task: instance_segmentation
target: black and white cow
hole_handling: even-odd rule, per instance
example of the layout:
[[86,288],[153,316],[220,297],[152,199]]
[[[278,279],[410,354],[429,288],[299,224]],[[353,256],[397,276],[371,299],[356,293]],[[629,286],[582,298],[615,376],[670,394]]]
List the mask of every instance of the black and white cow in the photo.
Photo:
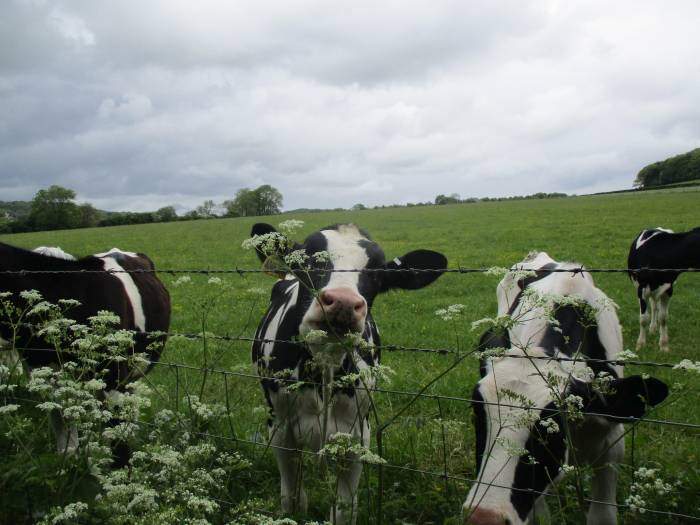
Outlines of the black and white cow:
[[628,257],[628,269],[632,270],[630,276],[636,286],[640,307],[640,331],[636,346],[638,350],[646,344],[646,331],[653,333],[659,329],[659,348],[665,352],[669,352],[669,343],[667,323],[669,302],[673,292],[673,285],[681,272],[665,272],[643,271],[648,268],[653,269],[666,268],[671,269],[700,268],[700,227],[687,232],[679,233],[660,228],[644,230],[636,237],[631,246]]
[[[624,458],[623,426],[618,418],[642,416],[647,405],[657,405],[668,395],[667,385],[655,379],[632,376],[624,379],[621,366],[594,360],[611,360],[622,350],[622,335],[615,308],[587,273],[555,273],[547,270],[581,268],[578,264],[556,262],[544,252],[529,256],[513,268],[535,270],[537,275],[507,274],[497,287],[499,314],[510,314],[516,323],[505,332],[489,331],[482,337],[481,346],[507,348],[505,356],[490,359],[481,366],[481,379],[473,390],[472,405],[475,417],[477,481],[471,488],[463,506],[464,522],[475,525],[496,525],[534,523],[534,516],[547,514],[544,492],[563,475],[563,465],[590,465],[593,469],[590,500],[587,521],[589,525],[616,524],[616,464]],[[564,415],[560,407],[583,412],[581,419],[575,421]],[[555,360],[550,357],[579,358],[575,361]],[[530,402],[531,410],[520,408]]]
[[[170,318],[170,298],[167,290],[155,274],[153,262],[145,254],[121,251],[115,248],[107,252],[76,259],[57,248],[40,247],[32,251],[0,243],[0,292],[12,292],[11,300],[21,307],[25,304],[18,294],[26,290],[37,290],[46,301],[55,304],[61,299],[76,299],[80,304],[68,312],[77,323],[87,324],[88,318],[103,309],[119,315],[121,322],[117,328],[135,331],[134,353],[146,353],[151,362],[158,359],[165,343],[166,335],[152,337],[145,333],[156,331],[168,332]],[[35,335],[31,327],[25,327],[16,334],[15,347],[21,350],[19,357],[28,371],[41,366],[57,366],[71,354],[60,356],[55,352],[47,351],[51,346]],[[108,373],[103,378],[107,385],[106,390],[107,395],[120,391],[127,382],[137,379],[146,370],[130,368],[127,362],[109,361],[105,363]],[[57,432],[57,446],[59,451],[73,451],[77,446],[77,433],[75,429],[66,430],[55,414],[52,421]],[[12,338],[11,328],[0,319],[0,348]],[[118,464],[127,461],[128,451],[121,445],[116,460]],[[143,273],[104,273],[103,270],[147,270]],[[2,273],[23,270],[30,273]],[[44,271],[54,271],[60,273],[40,273]]]
[[[285,512],[306,511],[307,499],[301,479],[300,454],[291,449],[308,448],[317,452],[331,435],[344,432],[365,446],[369,446],[370,430],[368,416],[370,401],[366,387],[373,387],[371,378],[357,390],[353,385],[334,388],[324,426],[322,378],[327,371],[336,380],[379,363],[380,352],[359,346],[328,356],[332,363],[325,368],[312,365],[312,360],[328,346],[288,342],[315,329],[342,336],[348,333],[360,334],[363,340],[373,345],[380,345],[379,332],[370,311],[376,295],[392,289],[418,289],[427,286],[440,276],[441,272],[331,272],[327,270],[367,269],[372,270],[422,269],[439,270],[446,268],[447,260],[441,253],[425,250],[413,251],[387,262],[383,250],[367,233],[352,224],[339,224],[311,233],[303,243],[284,248],[283,252],[302,250],[309,258],[310,270],[292,267],[293,271],[281,277],[273,287],[269,307],[256,332],[256,339],[279,342],[253,342],[252,358],[260,376],[264,394],[271,410],[269,425],[270,440],[274,448],[281,477],[281,505]],[[355,461],[339,471],[337,502],[331,510],[330,518],[333,523],[354,523],[357,517],[357,491],[362,465]],[[275,231],[271,225],[255,224],[250,235],[264,235]],[[290,380],[315,383],[292,389]],[[330,257],[320,261],[313,256],[320,252]],[[258,251],[262,261],[267,255]]]

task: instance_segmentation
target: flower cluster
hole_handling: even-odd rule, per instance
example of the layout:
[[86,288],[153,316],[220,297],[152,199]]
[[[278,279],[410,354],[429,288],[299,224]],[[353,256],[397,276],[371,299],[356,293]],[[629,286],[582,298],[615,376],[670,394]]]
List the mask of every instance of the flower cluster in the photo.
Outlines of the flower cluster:
[[700,374],[700,361],[696,361],[694,362],[688,359],[682,359],[678,364],[674,365],[673,369],[676,370],[692,371]]
[[441,309],[436,310],[435,314],[443,320],[446,321],[450,321],[459,316],[465,309],[465,305],[461,304],[454,304]]
[[673,485],[665,481],[659,477],[659,469],[640,467],[634,473],[634,481],[630,488],[630,493],[625,502],[631,511],[642,514],[646,512],[647,500],[653,497],[666,497],[673,489]]
[[351,460],[355,459],[363,463],[372,464],[385,464],[386,460],[374,453],[365,446],[361,444],[351,435],[347,433],[338,432],[330,436],[326,444],[318,453],[321,456],[336,460]]

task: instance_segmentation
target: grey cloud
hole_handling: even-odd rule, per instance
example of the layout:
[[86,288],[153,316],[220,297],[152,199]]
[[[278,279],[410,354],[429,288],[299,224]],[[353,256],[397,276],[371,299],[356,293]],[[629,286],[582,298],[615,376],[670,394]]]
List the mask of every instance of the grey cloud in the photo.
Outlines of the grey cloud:
[[173,203],[191,208],[206,199],[224,200],[240,188],[269,183],[283,191],[286,207],[329,207],[431,200],[438,192],[478,196],[555,191],[583,192],[629,186],[636,171],[644,164],[697,146],[700,135],[700,93],[699,43],[693,23],[700,11],[695,2],[660,5],[554,2],[534,8],[520,2],[375,4],[308,2],[304,5],[214,2],[50,2],[13,0],[0,6],[0,189],[4,198],[29,198],[39,188],[56,182],[76,189],[80,197],[108,209],[146,210]]

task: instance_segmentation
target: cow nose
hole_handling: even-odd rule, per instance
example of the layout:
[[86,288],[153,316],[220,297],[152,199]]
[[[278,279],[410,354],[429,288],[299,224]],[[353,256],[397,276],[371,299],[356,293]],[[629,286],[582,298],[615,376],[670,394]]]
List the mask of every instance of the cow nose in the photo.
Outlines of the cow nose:
[[464,525],[510,525],[510,520],[508,520],[501,514],[495,511],[487,509],[478,508],[464,511]]
[[352,289],[348,288],[334,288],[323,290],[319,295],[319,300],[325,313],[330,320],[345,319],[356,321],[363,321],[367,312],[367,304],[364,298]]

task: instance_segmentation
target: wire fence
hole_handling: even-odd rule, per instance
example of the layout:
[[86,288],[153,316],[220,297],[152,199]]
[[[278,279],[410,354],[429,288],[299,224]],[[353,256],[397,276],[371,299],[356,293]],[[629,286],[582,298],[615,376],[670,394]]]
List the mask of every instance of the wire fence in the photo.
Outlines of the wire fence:
[[[370,397],[377,394],[408,399],[385,418],[374,412],[376,428],[374,435],[377,454],[385,461],[376,466],[377,484],[373,514],[379,524],[384,523],[385,471],[403,472],[466,484],[478,484],[490,487],[524,493],[534,497],[543,497],[558,500],[564,496],[555,483],[546,491],[518,488],[497,483],[493,480],[475,479],[452,472],[454,466],[448,465],[443,423],[442,471],[438,472],[409,465],[385,462],[386,437],[389,431],[417,401],[424,400],[437,403],[441,416],[443,411],[441,402],[471,405],[493,406],[528,411],[541,411],[542,407],[521,403],[492,402],[459,396],[438,394],[429,391],[436,383],[459,366],[466,358],[478,355],[482,348],[477,347],[470,350],[394,345],[375,345],[372,351],[401,352],[432,355],[450,358],[447,367],[416,390],[401,390],[356,383],[353,388],[357,391],[365,391]],[[684,430],[684,437],[700,438],[700,423],[649,417],[661,408],[671,406],[679,400],[671,396],[662,404],[649,410],[645,417],[620,417],[588,410],[581,410],[577,413],[586,417],[599,417],[630,425],[621,438],[630,437],[633,467],[635,459],[637,428],[640,424],[664,426]],[[678,363],[631,359],[593,359],[583,355],[530,355],[526,349],[524,353],[505,353],[493,359],[525,359],[532,362],[593,363],[620,366],[636,366],[674,370],[678,368]],[[255,381],[271,379],[281,385],[300,383],[298,379],[266,376],[262,373],[244,372],[212,366],[198,366],[187,363],[151,359],[147,364],[176,372],[180,370],[231,377]],[[209,340],[232,343],[248,343],[304,345],[304,341],[205,332],[193,333],[171,331],[167,333],[159,332],[144,332],[146,336],[154,338],[165,335],[170,339]],[[201,432],[197,434],[202,437],[270,450],[275,449],[311,457],[318,457],[320,452],[294,447],[286,447],[264,440],[242,438],[231,423],[229,434]],[[660,272],[665,273],[700,272],[697,268],[645,268],[637,269],[576,267],[547,269],[542,273],[613,273],[633,275],[643,272]],[[643,512],[676,520],[700,521],[699,515],[584,498],[580,502]],[[467,268],[459,267],[439,270],[402,268],[398,269],[331,269],[323,271],[338,272],[374,272],[482,274],[495,272],[493,268]],[[0,274],[22,276],[35,274],[156,273],[154,270],[1,270]],[[159,269],[157,273],[181,274],[233,274],[268,273],[264,268],[236,268],[222,269]],[[56,352],[51,348],[17,348],[21,351]],[[315,381],[303,381],[304,386],[323,388],[325,383]],[[226,405],[230,419],[228,383],[226,389]],[[557,411],[565,418],[570,415],[565,407]],[[180,375],[176,373],[176,390],[180,391]],[[138,421],[139,426],[155,426],[147,421]],[[230,501],[216,500],[223,504],[236,505]],[[348,462],[360,461],[349,457]]]

